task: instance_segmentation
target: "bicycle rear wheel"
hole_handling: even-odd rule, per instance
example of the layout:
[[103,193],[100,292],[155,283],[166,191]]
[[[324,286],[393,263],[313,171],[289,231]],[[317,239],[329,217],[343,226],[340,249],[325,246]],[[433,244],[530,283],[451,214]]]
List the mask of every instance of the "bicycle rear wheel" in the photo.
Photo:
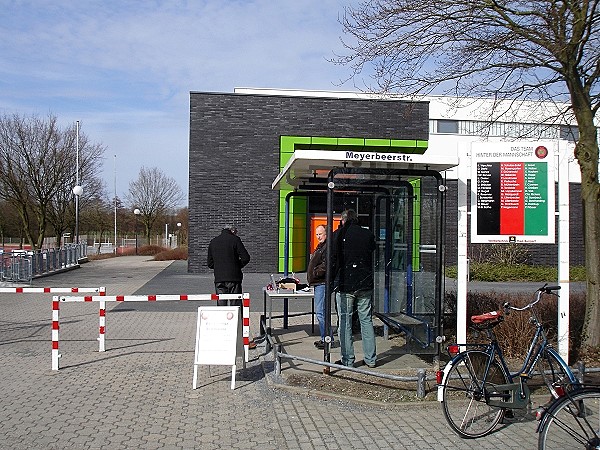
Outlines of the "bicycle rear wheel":
[[573,391],[567,394],[553,403],[543,417],[539,429],[538,450],[545,450],[600,449],[600,388],[586,388]]
[[509,378],[497,360],[491,361],[489,371],[484,381],[485,369],[489,360],[489,355],[483,351],[475,350],[469,350],[464,352],[455,360],[447,376],[443,391],[443,411],[449,425],[458,435],[464,438],[477,438],[487,435],[493,430],[503,417],[504,409],[490,406],[486,403],[487,393],[495,391],[495,385],[509,384]]
[[558,398],[564,395],[565,391],[572,389],[577,381],[575,377],[569,369],[565,367],[566,365],[555,352],[553,349],[546,348],[540,356],[537,362],[537,369],[541,374],[544,383],[549,390],[553,398]]

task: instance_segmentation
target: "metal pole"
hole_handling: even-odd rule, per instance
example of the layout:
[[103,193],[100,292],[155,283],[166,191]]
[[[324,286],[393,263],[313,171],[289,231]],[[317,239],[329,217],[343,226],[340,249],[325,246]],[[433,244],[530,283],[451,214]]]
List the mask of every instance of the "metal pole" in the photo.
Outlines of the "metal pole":
[[138,253],[138,218],[141,213],[140,209],[139,208],[135,208],[133,212],[135,216],[135,250],[136,256]]
[[[570,276],[569,272],[570,262],[569,248],[570,244],[569,199],[569,168],[570,145],[557,143],[556,148],[557,155],[555,161],[555,166],[558,170],[558,223],[559,225],[558,236],[559,243],[558,248],[558,281],[561,288],[561,294],[558,300],[558,350],[561,357],[568,363],[569,361],[569,343],[570,329],[569,325],[570,311],[569,303],[570,293]],[[555,220],[553,216],[550,216],[550,220]],[[553,182],[551,177],[548,182]]]
[[117,254],[117,198],[116,177],[116,159],[117,155],[115,153],[114,158],[114,253]]
[[[333,212],[334,190],[335,184],[333,170],[328,174],[327,197],[327,210],[326,239],[326,266],[325,299],[324,305],[325,309],[324,320],[325,336],[326,344],[324,350],[323,358],[326,363],[330,361],[330,340],[332,324],[331,323],[331,300],[333,289],[334,274],[332,273],[334,257],[333,256],[334,245],[333,240]],[[330,368],[326,366],[323,370],[324,374],[329,374]]]
[[[79,119],[76,122],[76,186],[79,187]],[[75,194],[75,226],[76,244],[79,244],[79,192]]]

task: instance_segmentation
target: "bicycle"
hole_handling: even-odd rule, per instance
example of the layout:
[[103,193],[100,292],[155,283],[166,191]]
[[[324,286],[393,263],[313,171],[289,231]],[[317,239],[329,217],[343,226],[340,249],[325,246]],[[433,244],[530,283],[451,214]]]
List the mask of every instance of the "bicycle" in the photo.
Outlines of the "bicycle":
[[[489,434],[503,419],[508,410],[531,408],[530,392],[527,382],[534,374],[535,368],[554,399],[564,395],[566,385],[570,390],[578,386],[578,381],[572,371],[548,341],[544,329],[537,316],[534,307],[541,299],[543,294],[556,295],[561,286],[548,286],[547,284],[536,291],[535,300],[523,307],[515,307],[506,302],[500,310],[470,317],[475,329],[487,333],[488,343],[451,344],[448,348],[448,353],[453,357],[443,370],[437,373],[438,391],[438,399],[442,404],[445,417],[451,429],[463,438],[477,438]],[[530,323],[536,328],[521,368],[516,373],[511,374],[493,330],[510,311],[531,311]]]
[[580,386],[572,390],[567,390],[564,396],[553,400],[543,412],[537,429],[538,435],[538,450],[565,449],[600,449],[600,386]]

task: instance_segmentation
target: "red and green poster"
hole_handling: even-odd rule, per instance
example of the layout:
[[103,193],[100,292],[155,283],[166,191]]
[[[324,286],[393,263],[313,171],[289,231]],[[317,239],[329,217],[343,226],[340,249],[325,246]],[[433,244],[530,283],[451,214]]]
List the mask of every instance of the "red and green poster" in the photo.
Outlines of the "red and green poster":
[[555,243],[554,210],[554,183],[552,149],[551,143],[475,143],[472,148],[471,204],[471,243],[505,243],[509,242],[532,243]]

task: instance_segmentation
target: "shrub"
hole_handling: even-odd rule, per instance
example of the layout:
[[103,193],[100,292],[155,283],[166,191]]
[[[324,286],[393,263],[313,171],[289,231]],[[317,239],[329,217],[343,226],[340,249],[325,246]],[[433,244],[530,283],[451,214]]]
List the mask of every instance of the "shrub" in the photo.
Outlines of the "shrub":
[[118,256],[113,253],[112,253],[94,254],[96,253],[90,254],[88,253],[87,257],[89,261],[98,260],[102,260],[112,258]]
[[503,244],[487,244],[483,245],[479,244],[474,244],[470,246],[470,259],[476,263],[493,263],[506,265],[525,264],[528,260],[530,256],[529,251],[523,245],[514,243],[507,243]]
[[177,248],[168,250],[164,250],[158,253],[154,256],[154,260],[160,261],[169,260],[188,260],[188,251],[187,247],[179,247]]
[[138,249],[138,255],[147,256],[153,256],[165,251],[167,251],[167,249],[163,247],[155,245],[146,245],[139,248]]
[[[534,266],[522,264],[481,263],[472,262],[469,267],[470,271],[469,277],[471,281],[486,281],[499,282],[516,281],[545,282],[558,279],[558,272],[556,267],[546,266]],[[570,281],[586,281],[585,267],[579,266],[570,267]],[[452,278],[457,278],[457,266],[448,266],[445,270],[445,276]]]
[[[511,311],[502,324],[498,325],[494,330],[499,343],[506,357],[511,358],[524,358],[535,328],[529,323],[530,311]],[[506,302],[518,307],[528,304],[533,298],[533,293],[518,293],[512,294],[469,292],[467,296],[467,319],[474,315],[501,309],[501,305]],[[570,334],[569,350],[571,362],[582,355],[581,338],[585,314],[585,293],[570,293],[570,318],[569,322]],[[544,326],[549,340],[556,346],[558,318],[558,303],[556,297],[545,296],[536,307],[538,317]],[[456,341],[456,296],[454,292],[446,293],[444,308],[445,308],[444,333],[449,341]],[[480,342],[486,339],[485,334],[469,328],[467,335],[467,342]]]

